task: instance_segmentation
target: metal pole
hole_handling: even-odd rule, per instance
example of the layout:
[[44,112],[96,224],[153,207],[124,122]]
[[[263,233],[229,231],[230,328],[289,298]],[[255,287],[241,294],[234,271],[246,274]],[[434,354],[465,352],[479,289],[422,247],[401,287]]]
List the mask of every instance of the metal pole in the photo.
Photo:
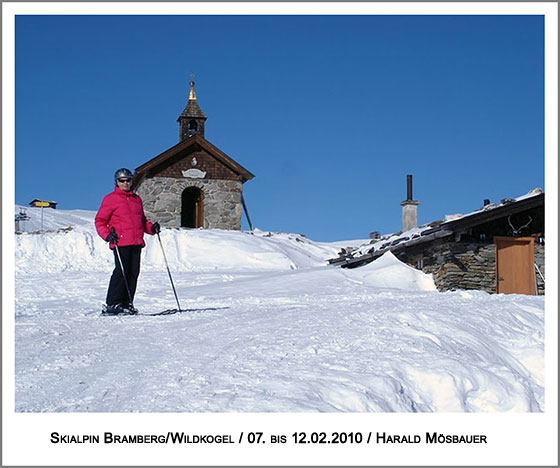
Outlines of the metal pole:
[[243,195],[243,193],[241,193],[241,200],[244,211],[249,225],[251,231],[254,231],[253,226],[250,219],[248,211]]
[[158,239],[164,258],[164,259],[169,277],[175,297],[178,307],[178,309],[180,312],[181,308],[178,298],[172,278],[168,264],[159,233],[158,231],[157,235]]

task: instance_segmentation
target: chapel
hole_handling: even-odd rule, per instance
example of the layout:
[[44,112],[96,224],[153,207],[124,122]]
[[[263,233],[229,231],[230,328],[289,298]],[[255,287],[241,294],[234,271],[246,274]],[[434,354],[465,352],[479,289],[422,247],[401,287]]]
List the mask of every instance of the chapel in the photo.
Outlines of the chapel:
[[205,129],[207,117],[199,106],[195,89],[195,83],[191,80],[187,104],[177,120],[179,125],[179,142],[136,168],[134,178],[134,189],[142,198],[147,219],[158,220],[161,225],[166,227],[240,230],[243,205],[243,184],[255,176],[221,150],[208,141],[205,136]]

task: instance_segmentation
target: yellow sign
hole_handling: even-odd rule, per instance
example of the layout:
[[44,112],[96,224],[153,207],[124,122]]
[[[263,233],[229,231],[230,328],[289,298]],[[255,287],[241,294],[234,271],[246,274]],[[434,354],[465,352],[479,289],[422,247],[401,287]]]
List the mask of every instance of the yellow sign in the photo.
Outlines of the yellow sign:
[[48,207],[50,206],[50,202],[40,201],[38,201],[33,204],[38,207]]

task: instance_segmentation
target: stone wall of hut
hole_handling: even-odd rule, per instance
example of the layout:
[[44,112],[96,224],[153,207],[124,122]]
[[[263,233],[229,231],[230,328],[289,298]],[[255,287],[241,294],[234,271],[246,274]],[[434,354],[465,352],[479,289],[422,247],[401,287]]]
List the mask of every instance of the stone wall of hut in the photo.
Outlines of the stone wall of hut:
[[[491,293],[496,293],[496,266],[495,245],[491,243],[457,242],[447,239],[442,239],[431,243],[428,247],[424,244],[415,248],[410,248],[396,255],[400,260],[433,276],[434,281],[439,291],[446,291],[462,289],[467,290],[481,290]],[[544,247],[535,243],[535,263],[544,277],[545,273],[544,264]],[[535,278],[537,285],[537,293],[543,296],[546,285],[535,267]]]

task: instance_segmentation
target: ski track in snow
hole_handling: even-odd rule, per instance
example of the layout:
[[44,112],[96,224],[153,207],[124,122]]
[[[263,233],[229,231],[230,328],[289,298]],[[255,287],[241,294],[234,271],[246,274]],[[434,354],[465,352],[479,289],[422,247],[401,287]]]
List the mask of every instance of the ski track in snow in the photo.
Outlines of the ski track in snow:
[[[349,271],[324,265],[334,247],[313,242],[294,234],[281,234],[163,230],[162,236],[182,309],[195,309],[163,316],[100,317],[112,264],[111,254],[90,228],[91,212],[79,212],[84,224],[69,232],[17,235],[15,310],[15,410],[21,412],[544,412],[544,297],[491,295],[478,291],[434,292],[431,278],[387,256],[367,266]],[[151,237],[145,251],[135,304],[143,314],[177,307],[159,249]]]

